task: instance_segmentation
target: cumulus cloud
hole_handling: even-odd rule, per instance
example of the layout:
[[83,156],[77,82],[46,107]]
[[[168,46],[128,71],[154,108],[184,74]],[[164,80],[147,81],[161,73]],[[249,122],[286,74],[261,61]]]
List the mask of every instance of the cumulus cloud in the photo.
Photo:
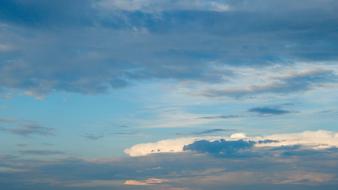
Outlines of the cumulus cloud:
[[338,133],[327,131],[321,130],[319,131],[307,131],[300,133],[282,134],[278,134],[266,136],[263,138],[275,141],[271,143],[269,143],[259,144],[255,146],[262,147],[273,147],[290,146],[299,145],[310,148],[316,149],[337,148],[338,146]]
[[144,156],[155,153],[173,153],[182,152],[183,150],[184,145],[192,144],[195,140],[195,138],[178,138],[180,139],[164,140],[153,143],[138,144],[131,147],[125,150],[124,152],[130,156]]
[[320,130],[321,131],[307,131],[300,133],[279,134],[264,136],[248,136],[242,133],[236,133],[229,136],[218,136],[196,137],[174,139],[164,140],[153,143],[137,144],[125,150],[125,153],[131,156],[144,156],[159,153],[176,153],[183,152],[187,150],[191,150],[202,151],[207,153],[220,154],[236,153],[242,149],[253,148],[271,148],[282,147],[299,146],[306,149],[312,149],[316,150],[321,149],[338,148],[338,133]]

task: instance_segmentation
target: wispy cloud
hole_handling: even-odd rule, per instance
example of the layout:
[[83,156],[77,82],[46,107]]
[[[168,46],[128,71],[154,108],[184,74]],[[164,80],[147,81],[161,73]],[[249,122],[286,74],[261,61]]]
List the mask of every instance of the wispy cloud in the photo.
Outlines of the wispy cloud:
[[36,124],[19,124],[18,126],[14,127],[0,128],[0,130],[2,130],[16,135],[25,136],[25,137],[37,135],[40,136],[49,136],[54,135],[54,130],[55,129],[46,127]]
[[218,133],[231,132],[237,131],[234,129],[222,129],[218,128],[216,129],[209,129],[197,132],[192,133],[195,135],[206,135]]
[[206,11],[212,11],[221,12],[230,10],[230,5],[225,2],[221,0],[213,0],[209,1],[197,0],[192,1],[188,0],[172,1],[160,0],[156,1],[146,0],[103,0],[98,3],[103,8],[115,10],[133,11],[150,12],[173,11],[181,10],[181,11],[185,10]]
[[197,118],[201,119],[205,119],[209,120],[208,119],[212,120],[216,119],[214,120],[221,119],[227,119],[238,118],[242,116],[236,115],[211,115],[209,116],[202,116]]
[[26,155],[41,156],[48,156],[57,155],[61,155],[65,154],[65,153],[61,151],[47,150],[24,150],[20,151],[20,154]]
[[286,114],[291,113],[291,111],[276,107],[255,107],[253,108],[252,108],[248,110],[249,112],[256,113],[262,115],[282,115]]
[[95,134],[87,134],[85,135],[84,136],[84,137],[90,140],[98,140],[103,138],[104,136],[105,135]]
[[144,126],[150,128],[169,128],[190,127],[200,125],[207,124],[219,121],[227,120],[231,120],[240,118],[242,116],[236,115],[221,115],[203,114],[199,114],[186,112],[179,110],[173,110],[175,111],[161,112],[158,115],[158,116],[153,119],[149,122],[145,122],[141,124]]
[[[259,78],[259,83],[253,83],[249,81],[247,85],[243,84],[239,86],[221,86],[217,89],[211,89],[205,90],[202,94],[206,96],[213,97],[220,97],[224,96],[237,97],[250,96],[262,94],[287,94],[307,91],[317,87],[323,86],[324,84],[337,83],[338,79],[337,70],[315,69],[309,69],[294,71],[286,66],[284,73],[282,69],[279,73],[274,73],[273,68],[267,72],[249,71],[247,79],[250,79],[255,76]],[[246,80],[245,78],[239,78],[239,80]]]
[[124,185],[135,186],[139,186],[156,185],[161,184],[169,182],[169,181],[170,180],[166,179],[150,178],[149,179],[143,180],[126,180],[124,183]]

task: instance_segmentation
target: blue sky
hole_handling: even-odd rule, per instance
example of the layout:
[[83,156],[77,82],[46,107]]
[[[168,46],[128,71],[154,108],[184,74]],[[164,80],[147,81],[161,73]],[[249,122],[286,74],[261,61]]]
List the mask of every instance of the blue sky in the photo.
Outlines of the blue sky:
[[[227,187],[235,189],[285,189],[335,189],[338,185],[336,166],[338,142],[337,124],[338,120],[338,2],[334,0],[196,0],[62,0],[56,1],[34,0],[1,0],[0,8],[0,189],[80,189],[161,189],[165,190],[220,189]],[[243,167],[230,166],[234,163],[243,163]],[[67,177],[69,168],[75,172]],[[266,161],[266,168],[258,169]],[[319,160],[327,160],[327,166]],[[292,167],[301,163],[298,168]],[[250,166],[253,161],[258,163]]]

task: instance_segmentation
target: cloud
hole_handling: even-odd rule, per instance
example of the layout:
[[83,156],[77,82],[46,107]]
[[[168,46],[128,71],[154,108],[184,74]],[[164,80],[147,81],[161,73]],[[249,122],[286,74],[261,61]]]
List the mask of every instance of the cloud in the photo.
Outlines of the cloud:
[[294,184],[311,183],[323,183],[331,181],[334,179],[334,175],[333,177],[332,175],[318,172],[296,172],[287,177],[287,179],[281,180],[276,181],[275,183],[284,184]]
[[90,140],[98,140],[104,137],[104,135],[90,134],[86,134],[84,137]]
[[255,143],[250,141],[245,141],[241,140],[235,141],[228,141],[221,139],[222,140],[212,141],[212,142],[205,140],[195,141],[194,143],[187,145],[186,144],[183,148],[184,151],[193,151],[197,152],[206,153],[213,155],[228,157],[237,156],[239,157],[243,155],[243,151],[250,149],[254,146]]
[[[0,44],[4,44],[1,52],[0,85],[5,91],[16,90],[39,97],[57,91],[75,92],[85,94],[95,94],[108,92],[112,89],[117,89],[142,82],[156,79],[180,82],[192,81],[210,84],[225,84],[233,76],[230,72],[219,69],[225,66],[239,67],[244,66],[260,70],[269,65],[292,65],[302,61],[316,63],[320,61],[327,62],[337,62],[337,15],[336,10],[338,3],[333,1],[320,2],[316,0],[286,1],[277,0],[272,2],[268,0],[238,1],[223,1],[219,0],[207,1],[198,0],[190,1],[151,1],[147,0],[109,1],[69,1],[63,0],[56,3],[47,3],[41,0],[34,1],[4,0],[0,9]],[[289,93],[303,91],[319,85],[334,75],[322,71],[310,76],[297,76],[281,79],[277,83],[253,85],[247,88],[231,89],[216,89],[203,93],[210,96],[235,96],[268,93]]]
[[166,179],[150,178],[149,179],[143,180],[126,180],[124,183],[124,185],[133,186],[143,186],[152,185],[156,185],[169,182],[170,181]]
[[47,156],[58,155],[62,155],[65,153],[61,151],[45,150],[22,150],[24,151],[20,151],[19,150],[20,154],[26,155],[41,156]]
[[238,115],[216,115],[214,116],[202,116],[197,118],[202,119],[211,119],[209,120],[218,119],[229,119],[241,117]]
[[9,123],[13,123],[17,121],[15,119],[1,118],[0,119],[0,123],[7,123],[5,124]]
[[148,121],[142,122],[142,125],[148,128],[169,128],[190,127],[199,125],[203,125],[215,122],[226,120],[231,120],[239,118],[243,116],[235,115],[223,115],[203,114],[199,114],[186,112],[178,109],[173,109],[175,110],[163,111],[161,112],[150,121]]
[[[297,72],[291,72],[290,70],[280,76],[277,74],[271,77],[271,73],[267,74],[267,78],[263,78],[263,81],[259,84],[254,84],[247,86],[234,87],[230,87],[223,89],[211,89],[205,90],[202,94],[206,96],[213,97],[227,96],[238,97],[249,96],[269,93],[276,94],[286,94],[298,92],[302,92],[307,91],[314,88],[322,86],[325,84],[336,83],[338,79],[337,73],[333,70],[326,70],[310,69],[305,70],[301,70]],[[274,72],[271,69],[270,72]]]
[[221,12],[230,10],[230,6],[223,1],[219,0],[213,0],[209,1],[197,0],[192,1],[188,0],[172,1],[160,0],[156,1],[146,0],[103,0],[99,2],[99,6],[102,6],[103,8],[117,10],[131,11],[154,12],[180,10],[184,11],[188,10],[211,11]]
[[228,132],[232,132],[236,130],[233,129],[208,129],[203,131],[192,133],[195,135],[201,135],[212,134],[217,133]]
[[[119,186],[121,182],[118,180],[84,180],[86,181],[80,180],[82,181],[73,181],[62,185],[65,186],[68,188],[81,188],[79,189],[86,188],[99,188],[97,187],[104,188],[115,188]],[[59,186],[61,186],[60,184]]]
[[291,111],[282,109],[277,107],[254,107],[256,108],[252,108],[247,111],[263,115],[281,115],[291,113]]
[[271,143],[256,145],[259,147],[273,147],[290,146],[299,145],[310,148],[317,149],[337,148],[338,146],[338,133],[328,131],[321,130],[317,131],[306,131],[301,133],[281,134],[270,135],[265,137],[267,139],[275,141]]
[[125,150],[124,152],[130,156],[144,156],[155,153],[173,153],[182,152],[183,150],[184,145],[192,144],[195,140],[194,138],[181,138],[177,139],[169,140],[164,140],[153,143],[138,144],[131,147]]
[[44,127],[40,125],[36,124],[23,124],[18,126],[9,128],[0,128],[0,130],[1,130],[17,135],[24,136],[26,137],[35,135],[42,136],[49,136],[54,135],[54,129],[52,128]]
[[202,151],[213,153],[221,153],[225,155],[230,151],[236,152],[237,148],[248,148],[252,147],[257,148],[270,148],[299,146],[306,149],[314,149],[316,150],[334,148],[338,148],[338,134],[334,132],[320,130],[318,131],[306,131],[301,133],[279,134],[263,136],[248,136],[242,133],[236,133],[229,136],[216,136],[194,137],[173,139],[163,140],[153,143],[137,144],[125,150],[125,153],[131,156],[144,156],[152,154],[165,153],[178,153],[183,152],[186,150],[193,150]]
[[102,161],[77,159],[58,159],[46,161],[40,160],[29,160],[18,157],[6,156],[0,155],[0,168],[4,168],[0,172],[0,187],[6,189],[15,189],[30,190],[39,189],[64,190],[97,189],[103,190],[114,189],[126,189],[139,188],[147,190],[191,189],[198,190],[208,189],[212,190],[229,189],[239,190],[257,188],[265,190],[274,189],[283,189],[286,187],[291,190],[306,189],[314,190],[325,189],[334,190],[337,186],[337,150],[323,151],[313,150],[317,151],[316,156],[300,155],[292,157],[280,156],[276,150],[272,149],[264,149],[270,154],[263,154],[259,157],[246,157],[244,158],[232,157],[225,159],[204,154],[197,154],[193,152],[188,152],[180,154],[150,155],[146,157],[115,159]]
[[12,50],[13,48],[10,46],[5,44],[1,44],[0,42],[0,53],[4,52],[8,52]]

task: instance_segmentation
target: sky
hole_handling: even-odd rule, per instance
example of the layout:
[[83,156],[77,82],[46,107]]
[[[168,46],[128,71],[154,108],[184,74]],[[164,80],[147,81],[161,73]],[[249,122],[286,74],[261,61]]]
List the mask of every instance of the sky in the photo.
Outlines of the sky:
[[338,0],[94,0],[0,0],[0,189],[9,190],[125,190],[217,190],[284,189],[297,190],[338,189]]

